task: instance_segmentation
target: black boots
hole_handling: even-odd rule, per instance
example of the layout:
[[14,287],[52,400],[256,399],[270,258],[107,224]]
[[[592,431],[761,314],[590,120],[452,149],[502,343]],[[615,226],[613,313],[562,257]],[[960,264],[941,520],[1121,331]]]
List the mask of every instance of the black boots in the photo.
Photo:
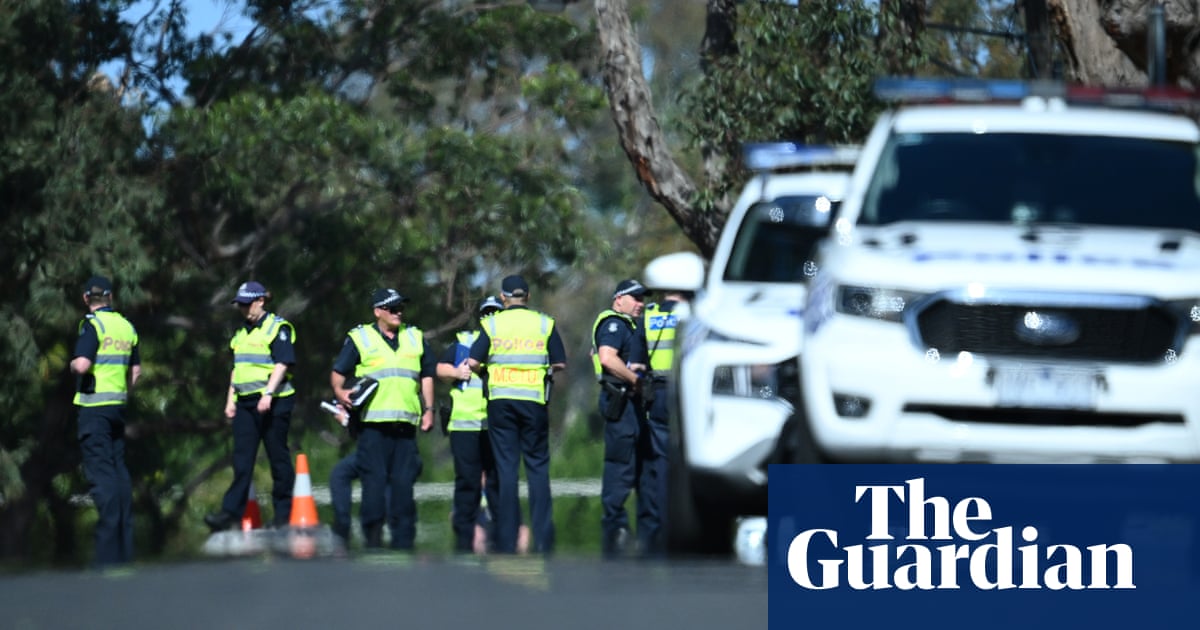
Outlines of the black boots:
[[225,531],[231,528],[238,522],[237,518],[223,511],[209,514],[204,517],[204,521],[209,528],[213,532]]
[[373,548],[377,549],[383,547],[383,523],[381,522],[365,528],[364,533],[365,540],[364,544],[365,548]]
[[622,527],[611,532],[607,533],[602,545],[602,554],[604,558],[611,559],[622,558],[628,555],[630,551],[630,534],[627,528]]

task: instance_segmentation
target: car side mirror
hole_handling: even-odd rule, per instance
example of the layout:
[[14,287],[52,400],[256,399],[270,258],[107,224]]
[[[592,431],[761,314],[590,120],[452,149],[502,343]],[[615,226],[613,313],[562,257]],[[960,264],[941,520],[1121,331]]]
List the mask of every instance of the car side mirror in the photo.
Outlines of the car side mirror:
[[691,252],[678,252],[657,257],[650,261],[645,267],[642,278],[645,285],[651,289],[696,292],[703,288],[705,279],[705,260],[696,254]]

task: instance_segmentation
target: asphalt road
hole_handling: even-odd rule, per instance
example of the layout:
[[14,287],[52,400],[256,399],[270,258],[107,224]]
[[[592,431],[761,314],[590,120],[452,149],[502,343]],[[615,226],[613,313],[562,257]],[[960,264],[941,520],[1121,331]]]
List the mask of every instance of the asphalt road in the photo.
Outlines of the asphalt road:
[[408,628],[424,630],[519,629],[687,630],[765,628],[767,624],[767,570],[728,562],[694,562],[602,561],[596,558],[456,557],[382,553],[341,558],[293,559],[278,555],[169,565],[141,565],[115,572],[46,572],[0,576],[0,628],[29,629],[70,628],[250,628],[293,629]]

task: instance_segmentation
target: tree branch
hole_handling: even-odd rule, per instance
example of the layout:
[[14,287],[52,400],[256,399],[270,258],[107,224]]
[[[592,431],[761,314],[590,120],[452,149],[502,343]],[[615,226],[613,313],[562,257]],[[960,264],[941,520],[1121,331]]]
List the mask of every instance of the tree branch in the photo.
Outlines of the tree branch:
[[640,47],[634,37],[625,0],[597,0],[595,4],[599,37],[602,49],[602,72],[612,115],[622,147],[633,166],[638,180],[651,196],[664,207],[704,256],[712,256],[720,231],[721,219],[712,213],[699,213],[693,205],[697,193],[696,186],[675,160],[658,123],[642,68]]

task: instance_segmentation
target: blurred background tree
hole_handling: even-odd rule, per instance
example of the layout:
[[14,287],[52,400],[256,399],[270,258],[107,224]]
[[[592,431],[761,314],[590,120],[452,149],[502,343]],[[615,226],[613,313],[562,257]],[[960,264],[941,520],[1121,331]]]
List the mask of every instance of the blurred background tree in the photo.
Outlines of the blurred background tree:
[[166,552],[174,536],[206,508],[194,495],[228,465],[228,433],[219,408],[230,365],[227,345],[238,319],[227,303],[238,283],[253,277],[277,295],[271,309],[297,322],[301,400],[291,438],[297,448],[334,450],[315,438],[331,425],[315,405],[327,394],[328,370],[346,330],[371,317],[368,299],[374,287],[394,286],[414,300],[406,317],[444,343],[474,316],[474,304],[508,273],[522,273],[547,293],[565,271],[604,255],[599,235],[587,222],[585,193],[574,183],[574,151],[603,120],[603,93],[586,73],[592,34],[562,16],[535,12],[523,3],[481,5],[419,2],[247,2],[243,10],[254,26],[239,40],[185,36],[188,4],[174,0],[152,4],[142,18],[130,22],[129,2],[33,2],[0,11],[4,122],[0,187],[6,207],[2,255],[13,273],[3,279],[6,342],[0,360],[13,377],[0,386],[12,418],[0,431],[0,555],[74,562],[82,557],[74,497],[86,494],[74,441],[73,381],[66,370],[81,309],[78,286],[91,273],[109,274],[116,283],[117,306],[139,327],[145,374],[131,408],[129,464],[136,480],[139,546],[151,555]]
[[[88,556],[87,514],[72,501],[87,491],[78,463],[68,363],[81,310],[79,285],[94,272],[115,280],[117,305],[140,329],[145,375],[130,410],[129,445],[142,557],[193,552],[201,516],[223,488],[213,477],[228,472],[229,435],[221,411],[229,367],[228,341],[238,321],[228,302],[238,283],[254,277],[275,293],[272,309],[297,323],[299,404],[291,439],[320,467],[350,447],[315,404],[327,395],[327,373],[345,330],[371,317],[367,297],[376,286],[393,286],[413,299],[405,318],[427,331],[438,349],[474,318],[473,305],[509,273],[523,273],[534,287],[534,304],[559,318],[572,366],[555,400],[555,449],[589,423],[596,395],[588,358],[590,325],[618,279],[637,275],[650,257],[682,249],[710,253],[732,196],[747,176],[738,161],[741,142],[779,138],[813,142],[859,142],[879,108],[868,92],[878,74],[923,73],[1028,76],[1020,41],[974,32],[1016,29],[1030,12],[1006,3],[964,0],[753,2],[374,0],[31,0],[0,7],[0,262],[9,272],[0,279],[0,366],[9,376],[0,386],[8,419],[0,424],[0,559],[78,564]],[[192,11],[202,1],[216,2],[238,18],[198,33]],[[422,440],[432,478],[446,474],[443,439]],[[1059,39],[1047,50],[1057,60],[1068,47]]]

